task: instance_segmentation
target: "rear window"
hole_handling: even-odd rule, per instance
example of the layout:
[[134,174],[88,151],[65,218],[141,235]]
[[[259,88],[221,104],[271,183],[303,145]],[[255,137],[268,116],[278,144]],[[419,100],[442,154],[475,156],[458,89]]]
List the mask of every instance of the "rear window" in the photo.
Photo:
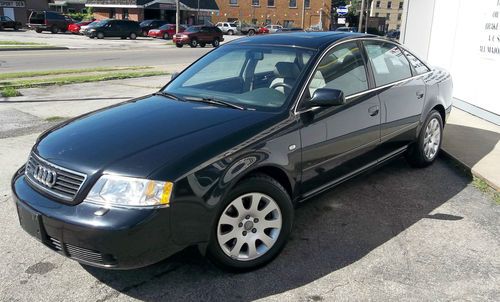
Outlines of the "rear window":
[[403,52],[408,59],[410,63],[418,75],[425,73],[430,71],[428,67],[421,61],[412,54],[409,52],[405,50],[403,50]]
[[142,26],[148,26],[154,21],[152,20],[145,20],[139,24]]

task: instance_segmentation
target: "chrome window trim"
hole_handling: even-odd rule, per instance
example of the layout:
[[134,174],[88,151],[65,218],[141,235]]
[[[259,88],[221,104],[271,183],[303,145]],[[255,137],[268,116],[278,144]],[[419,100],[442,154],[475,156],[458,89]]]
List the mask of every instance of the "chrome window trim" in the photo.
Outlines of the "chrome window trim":
[[83,185],[87,181],[87,176],[86,174],[74,171],[49,162],[39,156],[33,152],[31,152],[28,158],[28,163],[32,157],[46,165],[57,169],[63,171],[77,175],[83,177],[83,179],[76,192],[73,198],[69,197],[54,191],[42,185],[32,178],[27,172],[27,168],[25,168],[25,172],[24,174],[29,183],[33,184],[33,185],[51,195],[66,201],[73,201],[77,195],[80,191]]
[[[402,46],[394,42],[386,40],[382,38],[372,37],[364,37],[362,38],[355,38],[339,41],[331,45],[323,51],[323,53],[318,60],[317,60],[313,69],[308,76],[306,83],[301,89],[299,96],[295,101],[292,107],[293,109],[293,114],[296,115],[307,112],[316,110],[321,107],[315,107],[309,108],[298,112],[298,106],[303,97],[304,94],[311,81],[314,74],[323,58],[334,48],[345,43],[361,41],[377,41],[385,43],[390,43],[398,47]],[[400,84],[421,77],[425,76],[433,71],[429,66],[411,52],[406,49],[407,48],[401,47],[405,50],[409,52],[422,62],[429,70],[428,72],[417,75],[411,77],[370,89],[346,96],[345,99],[349,100],[356,97],[392,86]]]

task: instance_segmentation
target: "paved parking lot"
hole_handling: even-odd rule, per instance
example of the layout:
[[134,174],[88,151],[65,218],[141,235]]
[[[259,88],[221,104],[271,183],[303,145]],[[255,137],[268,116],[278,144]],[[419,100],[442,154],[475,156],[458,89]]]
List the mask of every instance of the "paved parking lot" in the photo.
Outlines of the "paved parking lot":
[[[355,179],[306,203],[296,210],[296,222],[291,240],[281,255],[267,267],[246,274],[230,274],[220,271],[199,255],[197,249],[190,248],[158,264],[142,269],[130,271],[108,271],[80,265],[53,252],[21,231],[10,195],[9,181],[16,168],[23,164],[38,133],[51,124],[26,112],[26,106],[17,108],[12,104],[1,118],[18,115],[4,132],[0,142],[0,214],[2,218],[2,231],[0,235],[0,301],[51,301],[180,300],[250,301],[259,299],[280,301],[361,300],[451,300],[500,301],[500,207],[470,184],[470,179],[446,161],[440,160],[427,169],[417,170],[410,168],[403,159],[397,160],[377,171]],[[53,106],[52,102],[37,104],[38,113]],[[21,133],[14,129],[26,126],[30,120],[33,127]]]

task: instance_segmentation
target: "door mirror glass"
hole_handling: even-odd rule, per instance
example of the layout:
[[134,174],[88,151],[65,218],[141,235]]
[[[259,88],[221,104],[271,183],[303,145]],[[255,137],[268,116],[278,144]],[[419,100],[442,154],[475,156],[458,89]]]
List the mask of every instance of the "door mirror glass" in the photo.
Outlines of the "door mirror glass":
[[345,104],[345,100],[344,93],[340,90],[336,89],[324,88],[318,88],[314,93],[311,99],[307,103],[309,107],[324,107],[339,106]]

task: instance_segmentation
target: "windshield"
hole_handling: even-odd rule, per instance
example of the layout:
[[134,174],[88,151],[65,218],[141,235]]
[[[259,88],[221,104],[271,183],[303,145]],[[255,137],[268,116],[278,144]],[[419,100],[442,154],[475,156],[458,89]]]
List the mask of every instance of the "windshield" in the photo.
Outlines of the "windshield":
[[301,72],[309,62],[315,51],[298,48],[284,47],[228,45],[213,51],[201,59],[177,77],[166,87],[164,91],[187,99],[192,98],[207,98],[216,99],[242,106],[248,109],[271,111],[279,111],[287,104],[293,90],[298,85]]
[[197,32],[201,29],[200,28],[195,26],[191,26],[190,28],[189,26],[186,30],[186,32]]

